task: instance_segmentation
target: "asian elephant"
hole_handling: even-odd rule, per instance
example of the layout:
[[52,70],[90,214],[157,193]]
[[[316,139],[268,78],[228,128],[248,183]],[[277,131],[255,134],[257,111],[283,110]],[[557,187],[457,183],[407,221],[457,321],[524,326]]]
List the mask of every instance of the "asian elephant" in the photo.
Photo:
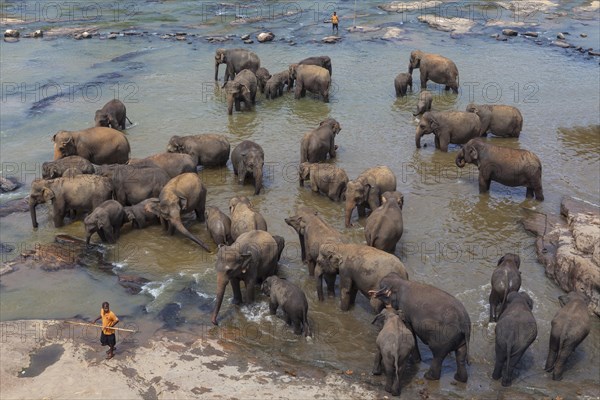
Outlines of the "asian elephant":
[[264,152],[261,146],[254,142],[249,140],[244,140],[234,148],[231,154],[231,159],[233,167],[234,173],[237,177],[238,183],[242,186],[248,175],[252,176],[254,179],[255,195],[258,195],[263,187],[263,178]]
[[328,155],[332,158],[336,158],[336,152],[335,137],[342,129],[338,121],[332,118],[328,118],[328,119],[321,121],[318,127],[304,134],[304,135],[301,141],[300,163],[306,162],[315,163],[326,160]]
[[511,292],[507,298],[507,304],[505,310],[499,317],[495,330],[495,351],[496,357],[494,370],[492,376],[495,381],[502,377],[502,386],[511,386],[512,380],[513,370],[527,349],[537,337],[537,324],[532,312],[533,306],[533,301],[527,293],[521,292]]
[[458,93],[459,81],[459,73],[456,65],[452,60],[437,54],[425,53],[419,50],[411,51],[408,73],[412,75],[413,69],[420,68],[420,73],[421,89],[427,89],[427,80],[431,80],[436,83],[445,85],[445,90],[452,89],[454,93]]
[[126,107],[119,99],[113,99],[105,104],[102,109],[96,111],[95,116],[95,127],[109,127],[113,129],[117,129],[124,130],[126,127],[126,120],[132,123],[126,115]]
[[234,79],[223,86],[225,89],[227,97],[228,114],[232,115],[234,105],[237,112],[241,111],[241,102],[244,102],[244,107],[246,111],[250,111],[255,103],[256,94],[258,85],[256,77],[252,71],[246,69],[239,72]]
[[523,118],[518,108],[506,105],[478,105],[471,102],[466,108],[466,112],[472,112],[479,116],[481,124],[481,136],[485,136],[489,130],[494,136],[508,137],[513,137],[518,138],[521,132],[523,123]]
[[562,307],[556,314],[552,320],[549,344],[549,349],[545,369],[546,372],[553,372],[552,380],[561,380],[567,358],[573,353],[575,349],[588,335],[590,331],[590,319],[587,308],[587,299],[580,293],[573,291],[566,295],[558,296]]
[[417,105],[416,112],[413,113],[413,116],[416,116],[424,114],[426,112],[431,110],[433,98],[432,93],[426,90],[422,90],[419,95],[419,99]]
[[463,144],[468,142],[469,140],[480,136],[481,130],[480,120],[475,114],[471,113],[456,111],[428,111],[423,114],[417,127],[415,139],[417,148],[421,148],[421,136],[433,133],[435,137],[435,147],[447,153],[449,144]]
[[194,159],[195,165],[200,165],[210,167],[221,166],[225,166],[229,159],[230,151],[230,142],[224,135],[216,134],[198,134],[200,135],[178,136],[176,135],[171,137],[167,146],[167,153],[182,153],[190,155]]
[[103,165],[97,167],[97,174],[109,178],[113,188],[113,198],[124,206],[130,206],[141,202],[149,198],[158,197],[164,187],[171,179],[165,170],[156,166],[140,167],[133,165],[126,165],[114,164],[112,165]]
[[376,340],[377,347],[372,375],[380,375],[382,372],[382,365],[385,372],[386,380],[385,390],[395,396],[399,396],[401,391],[400,382],[408,358],[414,350],[415,344],[412,333],[406,326],[404,322],[405,317],[403,312],[399,310],[395,310],[391,307],[385,307],[373,320],[372,324],[383,324]]
[[489,192],[491,181],[495,181],[504,185],[512,187],[523,186],[527,187],[526,198],[533,198],[534,194],[536,199],[540,201],[544,200],[542,184],[542,166],[538,157],[533,153],[527,150],[510,148],[494,145],[481,139],[472,139],[461,149],[456,157],[456,165],[460,168],[464,167],[466,163],[471,163],[477,166],[479,171],[479,193]]
[[496,322],[506,306],[506,301],[507,297],[510,292],[518,292],[521,286],[520,258],[517,254],[507,253],[498,260],[497,266],[492,275],[491,282],[491,291],[489,297],[489,303],[490,311],[489,322]]
[[120,203],[114,200],[106,200],[97,207],[84,219],[84,223],[86,234],[86,244],[90,244],[90,239],[93,234],[97,232],[103,242],[114,244],[119,237],[121,228],[126,220],[126,216],[124,212],[123,207]]
[[231,237],[234,242],[243,233],[254,230],[260,230],[267,231],[267,224],[263,216],[259,213],[253,210],[251,201],[245,196],[241,196],[239,197],[234,197],[230,199],[229,206],[231,218]]
[[257,79],[257,86],[259,91],[264,94],[265,92],[265,86],[268,80],[272,77],[268,70],[263,67],[259,67],[255,73],[255,75]]
[[305,293],[299,287],[292,283],[273,275],[266,278],[263,282],[261,288],[262,292],[270,298],[269,304],[270,314],[275,315],[279,306],[285,314],[286,323],[289,325],[293,324],[294,328],[294,333],[298,335],[304,333],[304,336],[311,336],[310,326],[308,320],[308,304]]
[[147,204],[145,210],[153,213],[159,217],[162,225],[172,235],[175,229],[192,241],[208,251],[208,247],[204,242],[188,231],[181,221],[181,214],[183,213],[195,211],[197,219],[203,222],[205,218],[205,206],[207,190],[197,173],[184,173],[172,179],[165,185],[161,191],[157,201],[152,201]]
[[128,221],[132,223],[132,227],[136,229],[143,229],[149,226],[154,224],[159,223],[159,219],[157,215],[147,210],[146,205],[159,202],[159,198],[150,198],[143,201],[132,206],[123,207],[123,210]]
[[313,65],[304,65],[292,64],[289,68],[290,80],[296,82],[295,95],[295,99],[299,99],[306,96],[306,91],[308,91],[322,96],[325,103],[329,103],[329,94],[331,83],[331,77],[328,70],[319,66]]
[[95,208],[103,202],[112,198],[113,192],[113,187],[108,178],[89,174],[83,174],[70,177],[62,177],[48,180],[38,179],[34,180],[31,185],[31,190],[29,198],[29,206],[33,228],[38,228],[36,212],[36,205],[49,202],[52,202],[54,227],[63,227],[65,217],[68,211],[74,210],[91,212]]
[[408,87],[410,86],[411,92],[413,87],[412,80],[412,75],[408,73],[399,73],[396,77],[394,81],[394,85],[395,89],[396,97],[406,96]]
[[233,243],[233,240],[231,234],[231,219],[216,207],[211,206],[207,206],[205,212],[207,228],[211,236],[217,245],[229,245]]
[[379,290],[370,291],[371,295],[382,300],[386,305],[390,303],[393,308],[404,312],[406,326],[410,329],[414,337],[413,361],[417,363],[421,361],[421,357],[416,341],[417,337],[430,348],[433,358],[430,368],[424,377],[429,380],[439,380],[443,361],[450,352],[455,351],[457,371],[453,378],[460,382],[468,382],[468,373],[466,367],[468,360],[468,350],[471,332],[471,323],[470,318],[463,304],[453,296],[442,290],[430,285],[406,280],[396,273],[390,273],[379,282]]
[[274,99],[279,96],[283,96],[283,90],[285,85],[288,85],[288,92],[290,88],[289,85],[289,72],[290,71],[286,70],[272,75],[265,85],[265,91],[264,91],[266,99]]
[[66,170],[71,169],[75,169],[83,174],[94,174],[96,170],[94,164],[82,157],[78,156],[70,156],[61,158],[54,161],[44,162],[42,165],[42,177],[45,179],[51,179],[61,177]]
[[121,132],[112,128],[102,127],[96,127],[78,131],[60,131],[53,136],[52,140],[54,143],[54,160],[74,155],[80,156],[95,164],[125,164],[129,158],[130,146],[126,136]]
[[230,79],[232,80],[235,78],[236,74],[245,69],[251,70],[255,74],[260,66],[260,58],[253,52],[242,48],[228,49],[221,48],[216,50],[215,57],[215,80],[218,80],[218,70],[220,64],[226,64],[225,76],[224,77],[224,82],[226,82]]
[[403,233],[403,223],[402,210],[404,199],[402,193],[396,191],[394,192],[385,192],[381,197],[382,205],[372,211],[366,221],[364,233],[367,245],[394,254],[396,246]]
[[330,164],[314,163],[304,162],[299,165],[299,183],[302,188],[305,180],[310,179],[311,190],[316,193],[323,192],[333,201],[340,201],[346,189],[349,178],[344,170],[334,165]]
[[359,175],[356,179],[348,182],[346,190],[345,211],[345,227],[353,226],[350,221],[353,210],[357,206],[359,216],[365,216],[365,208],[369,207],[372,211],[381,205],[381,196],[385,191],[396,191],[396,178],[393,172],[386,166],[377,166],[366,170]]
[[268,232],[257,230],[242,233],[231,246],[222,246],[218,249],[216,265],[217,280],[216,301],[211,320],[214,325],[218,325],[217,318],[223,300],[225,289],[230,281],[233,292],[233,304],[242,304],[242,296],[240,284],[243,280],[246,290],[246,304],[254,302],[254,286],[261,283],[266,278],[275,274],[280,251],[278,243]]
[[139,166],[154,166],[162,168],[171,178],[186,172],[196,172],[196,168],[198,164],[194,157],[188,154],[173,152],[165,152],[152,155],[142,159],[130,159],[128,162],[129,165]]
[[326,243],[320,246],[315,273],[317,292],[319,300],[323,300],[322,282],[323,274],[339,274],[339,281],[341,301],[340,307],[342,311],[348,311],[355,302],[356,296],[359,290],[369,300],[376,314],[380,312],[383,307],[383,303],[376,299],[371,299],[368,292],[378,287],[380,280],[390,273],[395,273],[404,279],[408,279],[408,274],[404,265],[397,257],[378,249],[361,244]]
[[312,56],[314,57],[309,57],[302,60],[297,63],[300,65],[316,65],[321,67],[327,69],[331,77],[332,73],[332,68],[331,61],[330,57],[326,56]]

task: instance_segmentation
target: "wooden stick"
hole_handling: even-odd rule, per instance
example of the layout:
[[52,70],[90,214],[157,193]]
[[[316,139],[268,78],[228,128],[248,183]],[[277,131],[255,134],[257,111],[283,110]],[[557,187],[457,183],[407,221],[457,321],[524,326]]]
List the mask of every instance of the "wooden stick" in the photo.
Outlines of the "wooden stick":
[[[69,324],[85,326],[99,328],[104,329],[104,327],[103,326],[90,323],[84,323],[72,321],[64,321],[64,323],[68,323]],[[113,330],[126,332],[137,333],[137,332],[138,331],[129,329],[112,327],[106,327]]]

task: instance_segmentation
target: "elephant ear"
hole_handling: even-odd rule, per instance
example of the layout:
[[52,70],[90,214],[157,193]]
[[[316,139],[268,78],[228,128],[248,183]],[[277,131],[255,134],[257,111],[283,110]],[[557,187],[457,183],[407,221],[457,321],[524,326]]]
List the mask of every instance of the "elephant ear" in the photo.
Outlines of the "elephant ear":
[[42,195],[44,199],[45,202],[48,202],[55,198],[55,194],[54,193],[51,189],[47,188],[44,188],[42,191]]
[[297,219],[298,226],[299,228],[298,233],[301,235],[305,235],[305,232],[307,224],[306,223],[300,215]]
[[439,127],[439,123],[438,122],[432,114],[429,114],[429,123],[432,131],[436,131]]
[[466,149],[466,153],[467,151],[469,155],[472,160],[477,160],[478,158],[478,153],[477,149],[473,146],[468,146]]

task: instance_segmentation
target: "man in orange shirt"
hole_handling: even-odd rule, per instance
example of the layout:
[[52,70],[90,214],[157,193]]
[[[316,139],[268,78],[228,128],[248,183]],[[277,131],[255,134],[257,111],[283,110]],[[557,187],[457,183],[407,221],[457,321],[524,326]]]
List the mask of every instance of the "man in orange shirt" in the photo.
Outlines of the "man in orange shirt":
[[100,340],[102,346],[109,346],[106,359],[111,359],[114,355],[114,351],[116,344],[116,337],[114,329],[110,329],[110,327],[114,327],[119,321],[116,315],[110,310],[108,302],[103,302],[99,317],[94,320],[94,324],[95,323],[102,318],[102,327],[103,327]]
[[339,34],[338,23],[339,23],[339,19],[335,11],[333,14],[331,18],[332,26],[332,34],[334,30],[337,33],[335,34]]

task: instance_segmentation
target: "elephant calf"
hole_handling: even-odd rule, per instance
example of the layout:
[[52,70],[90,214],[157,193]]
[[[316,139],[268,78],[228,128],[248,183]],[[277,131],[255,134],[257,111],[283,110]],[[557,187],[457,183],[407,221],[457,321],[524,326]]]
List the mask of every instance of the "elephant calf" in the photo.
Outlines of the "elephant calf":
[[223,87],[226,91],[227,96],[228,114],[232,115],[234,104],[237,112],[241,111],[241,102],[243,102],[246,111],[250,111],[255,103],[256,94],[258,85],[257,79],[254,73],[250,70],[244,69],[235,76],[234,80],[226,83]]
[[143,229],[150,225],[155,224],[159,222],[159,217],[147,209],[146,205],[158,202],[160,200],[157,198],[150,198],[143,201],[132,206],[123,207],[127,220],[132,223],[132,227],[136,229]]
[[521,132],[523,123],[523,118],[518,108],[506,105],[479,105],[471,103],[466,107],[466,111],[474,113],[480,118],[481,124],[481,136],[485,136],[489,130],[494,136],[508,137],[513,137],[518,138]]
[[54,161],[44,162],[42,165],[42,177],[45,179],[50,179],[62,177],[65,171],[69,169],[74,169],[78,171],[82,174],[94,174],[96,171],[95,166],[88,159],[75,155],[58,159]]
[[537,337],[537,324],[532,312],[533,305],[533,301],[527,293],[521,292],[512,292],[508,295],[506,308],[499,318],[495,330],[495,349],[496,357],[494,370],[492,376],[495,381],[502,377],[502,386],[510,386],[512,382],[513,370],[527,349]]
[[233,166],[234,173],[237,177],[239,184],[243,185],[247,177],[250,176],[254,178],[255,195],[258,195],[263,186],[264,151],[260,145],[250,140],[244,140],[234,148],[231,154],[231,159]]
[[365,229],[365,237],[367,245],[394,254],[396,246],[403,233],[403,219],[402,215],[403,197],[402,193],[396,191],[394,192],[385,192],[382,196],[382,205],[373,211],[366,220]]
[[256,74],[257,82],[257,87],[260,92],[264,94],[265,92],[265,86],[267,82],[272,76],[267,69],[263,67],[259,67],[256,71],[255,76]]
[[278,97],[283,95],[283,90],[285,85],[288,85],[288,91],[290,90],[289,83],[289,71],[286,70],[272,75],[270,79],[266,82],[264,91],[266,99],[274,99]]
[[259,213],[253,210],[252,204],[248,198],[244,196],[234,197],[230,199],[229,206],[231,218],[231,239],[234,241],[245,232],[257,230],[267,231],[267,224],[263,216]]
[[385,191],[396,191],[396,178],[391,169],[386,166],[377,166],[366,170],[359,175],[356,179],[348,182],[346,191],[345,214],[345,227],[353,226],[350,221],[352,213],[355,207],[358,208],[358,212],[359,216],[365,216],[365,212],[366,206],[375,211],[381,204],[381,196]]
[[491,291],[489,297],[489,303],[490,311],[489,322],[496,322],[503,311],[506,304],[507,295],[511,292],[518,292],[521,285],[521,274],[519,270],[520,264],[520,258],[517,254],[508,253],[499,259],[497,266],[492,275],[491,282]]
[[395,89],[396,97],[402,97],[407,95],[407,89],[410,85],[410,89],[412,92],[412,75],[408,73],[401,73],[396,76],[394,81],[394,85]]
[[471,139],[479,137],[481,133],[481,124],[479,118],[472,113],[456,111],[429,111],[424,113],[420,120],[416,130],[415,142],[417,149],[421,147],[421,139],[423,135],[433,133],[435,137],[435,147],[447,153],[449,144],[462,144],[466,143]]
[[573,291],[568,294],[559,297],[560,302],[563,307],[557,312],[552,321],[549,344],[549,349],[545,368],[546,372],[553,372],[552,380],[561,380],[567,358],[573,353],[575,349],[588,335],[590,331],[590,319],[587,308],[587,299],[581,294]]
[[84,224],[86,233],[86,244],[90,244],[90,239],[93,234],[97,232],[103,242],[114,244],[119,237],[121,227],[126,221],[126,216],[122,205],[118,202],[114,200],[107,200],[94,209],[84,220]]
[[396,311],[391,307],[385,307],[373,320],[372,324],[384,324],[376,339],[377,349],[374,362],[373,375],[380,375],[382,372],[382,364],[384,368],[386,376],[386,381],[385,390],[395,396],[399,396],[401,392],[400,383],[403,371],[409,356],[414,351],[415,343],[412,332],[406,327],[404,314],[401,310]]
[[472,139],[460,150],[456,157],[455,162],[458,167],[463,168],[468,162],[477,165],[479,170],[479,193],[489,192],[491,180],[511,187],[526,186],[526,198],[533,198],[534,194],[536,199],[540,201],[544,200],[542,184],[542,166],[538,157],[533,153],[527,150],[509,148],[495,145],[485,142],[481,139]]
[[300,164],[299,169],[299,182],[300,186],[303,186],[305,180],[310,179],[311,183],[311,190],[316,193],[323,192],[333,201],[340,201],[346,189],[346,186],[349,180],[345,171],[337,166],[331,164],[311,163],[305,162]]
[[304,134],[304,135],[301,141],[300,161],[301,163],[306,162],[315,163],[325,161],[328,155],[332,158],[336,158],[336,152],[335,137],[342,129],[338,121],[332,118],[328,118],[328,119],[321,121],[318,127]]
[[297,286],[292,283],[273,275],[266,278],[261,287],[263,293],[270,298],[269,307],[271,315],[275,315],[278,308],[281,307],[285,315],[287,325],[293,324],[295,334],[300,334],[304,331],[304,336],[311,336],[310,328],[308,320],[308,303],[304,292]]
[[96,111],[95,116],[95,127],[109,127],[113,129],[119,129],[124,130],[126,127],[126,120],[132,123],[126,115],[126,107],[119,99],[113,99],[105,104],[102,109]]
[[432,106],[433,98],[432,94],[428,91],[423,89],[420,93],[419,98],[417,105],[416,112],[413,113],[413,116],[416,116],[424,114],[426,112],[431,110]]
[[208,206],[205,211],[207,228],[211,236],[217,245],[229,245],[234,242],[231,233],[231,219],[216,207]]

